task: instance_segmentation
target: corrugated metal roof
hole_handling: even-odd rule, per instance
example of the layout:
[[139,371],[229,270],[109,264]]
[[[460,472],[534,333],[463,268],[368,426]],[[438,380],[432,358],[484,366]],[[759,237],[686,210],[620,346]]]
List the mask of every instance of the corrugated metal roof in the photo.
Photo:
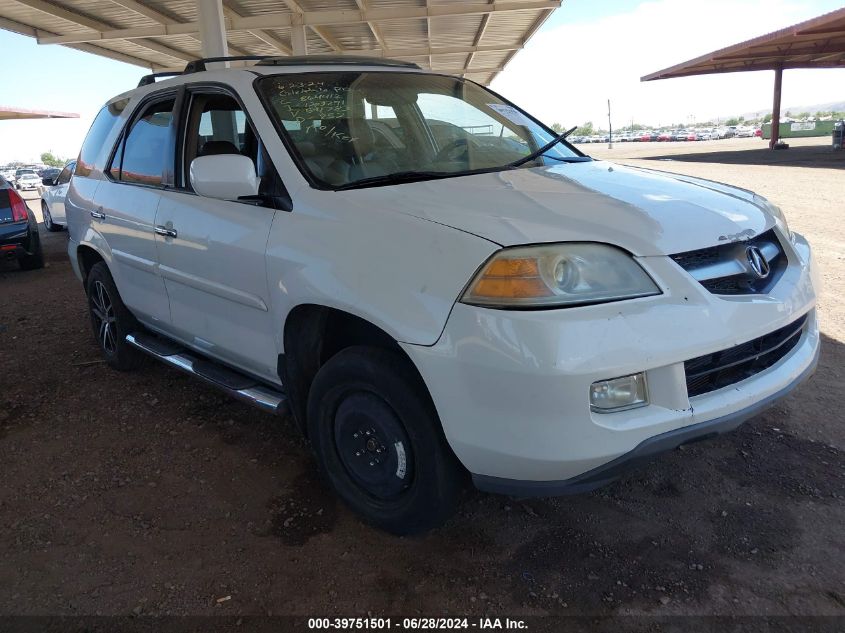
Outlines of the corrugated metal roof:
[[[306,40],[309,54],[334,53],[373,54],[414,61],[423,67],[463,75],[488,84],[560,4],[560,0],[223,0],[230,54],[236,55],[291,54],[291,21],[301,19],[307,28]],[[0,0],[0,27],[36,38],[44,45],[65,45],[158,71],[182,68],[187,61],[201,57],[196,0]]]
[[781,30],[737,44],[644,76],[640,80],[645,81],[695,75],[744,71],[798,68],[818,68],[845,67],[845,8],[843,8]]

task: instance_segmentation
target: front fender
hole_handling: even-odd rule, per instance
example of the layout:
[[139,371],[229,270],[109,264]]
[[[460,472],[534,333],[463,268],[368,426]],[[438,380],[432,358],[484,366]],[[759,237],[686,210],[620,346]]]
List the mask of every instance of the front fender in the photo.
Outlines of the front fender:
[[399,342],[431,346],[439,339],[455,301],[480,266],[499,246],[485,239],[429,221],[382,209],[324,209],[326,200],[342,204],[343,197],[335,193],[312,190],[297,200],[293,213],[276,213],[269,237],[267,252],[267,270],[272,306],[280,328],[276,334],[279,349],[283,349],[283,327],[288,314],[299,304],[316,304],[342,310],[366,320],[382,329]]

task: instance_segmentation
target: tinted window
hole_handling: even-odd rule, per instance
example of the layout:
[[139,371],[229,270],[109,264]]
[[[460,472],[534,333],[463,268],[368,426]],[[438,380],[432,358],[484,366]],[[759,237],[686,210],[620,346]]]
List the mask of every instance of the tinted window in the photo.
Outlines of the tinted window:
[[114,177],[119,164],[119,177],[120,181],[156,186],[162,184],[162,176],[172,152],[171,124],[173,116],[174,98],[149,105],[142,113],[141,117],[135,120],[123,144],[122,151],[115,156],[111,172]]
[[105,106],[97,115],[87,135],[80,152],[76,174],[80,176],[88,176],[95,167],[94,162],[99,154],[108,135],[129,101],[124,99]]

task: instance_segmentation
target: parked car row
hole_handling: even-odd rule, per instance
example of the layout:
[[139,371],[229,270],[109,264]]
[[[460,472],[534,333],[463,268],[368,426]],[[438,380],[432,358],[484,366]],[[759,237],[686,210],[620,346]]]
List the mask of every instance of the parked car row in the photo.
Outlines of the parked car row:
[[40,197],[44,225],[47,230],[53,232],[63,230],[65,223],[65,214],[64,203],[70,181],[75,171],[76,161],[72,159],[62,169],[54,168],[43,169],[40,174],[33,168],[25,167],[9,170],[0,170],[0,181],[4,182],[3,189],[8,190],[36,190]]
[[27,165],[25,166],[0,168],[0,176],[10,185],[19,190],[32,189],[37,189],[42,179],[51,178],[55,178],[61,170],[60,169],[34,165]]
[[[761,128],[736,126],[726,126],[717,128],[663,130],[640,130],[632,131],[628,130],[613,134],[612,138],[613,142],[655,142],[716,140],[725,138],[762,136]],[[570,138],[571,142],[578,144],[583,143],[607,143],[611,141],[610,135],[605,133],[588,136],[574,136]]]

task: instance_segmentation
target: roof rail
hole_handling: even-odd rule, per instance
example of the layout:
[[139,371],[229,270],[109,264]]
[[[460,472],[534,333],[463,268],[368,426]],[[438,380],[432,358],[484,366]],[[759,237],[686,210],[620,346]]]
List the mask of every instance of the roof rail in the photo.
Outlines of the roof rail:
[[255,65],[260,66],[282,66],[305,65],[362,65],[400,67],[420,69],[422,68],[416,63],[387,58],[371,56],[341,55],[330,55],[284,56],[267,56]]
[[242,55],[240,56],[227,56],[202,58],[188,62],[183,72],[184,74],[188,74],[207,70],[206,64],[218,62],[241,61],[259,61],[271,58],[273,56],[261,55]]
[[166,77],[171,77],[178,76],[183,73],[179,71],[167,71],[165,72],[161,72],[153,73],[142,76],[139,82],[137,87],[141,87],[153,84],[155,83],[157,78]]

